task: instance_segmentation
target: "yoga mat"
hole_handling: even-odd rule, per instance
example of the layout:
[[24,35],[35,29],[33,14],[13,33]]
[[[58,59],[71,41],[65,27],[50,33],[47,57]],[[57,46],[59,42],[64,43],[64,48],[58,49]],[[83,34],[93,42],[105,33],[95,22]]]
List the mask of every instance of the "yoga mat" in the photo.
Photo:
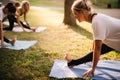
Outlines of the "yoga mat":
[[[24,41],[18,40],[14,43],[16,44],[13,46],[11,44],[5,43],[5,48],[11,49],[14,50],[22,50],[23,48],[23,50],[27,49],[37,43],[37,41],[36,40],[30,41]],[[1,49],[1,45],[0,47]]]
[[[40,32],[44,31],[47,27],[44,27],[40,26],[41,27],[37,27],[35,31],[36,32]],[[15,32],[23,32],[23,29],[20,27],[14,27],[13,30]],[[34,31],[24,28],[26,32],[32,32]]]
[[[41,26],[40,27],[36,27],[38,28],[34,27],[31,28],[37,28],[36,29],[35,32],[40,32],[44,31],[47,27]],[[14,27],[13,30],[15,32],[23,32],[22,28],[20,27]],[[32,32],[34,31],[24,28],[26,32]],[[9,22],[3,22],[3,24],[9,26]],[[18,26],[18,24],[16,23],[13,24],[16,26]],[[25,22],[22,23],[27,24]]]
[[[9,22],[3,22],[3,25],[5,25],[9,26]],[[16,26],[19,24],[15,23],[13,24]]]
[[[91,68],[91,62],[84,64],[80,64],[82,65],[75,66],[72,68],[68,68],[67,63],[67,61],[63,60],[55,60],[49,76],[52,77],[60,79],[65,78],[82,78],[82,74]],[[120,80],[120,61],[116,61],[104,60],[100,60],[95,71],[94,77],[92,76],[90,76],[91,79],[100,80]]]

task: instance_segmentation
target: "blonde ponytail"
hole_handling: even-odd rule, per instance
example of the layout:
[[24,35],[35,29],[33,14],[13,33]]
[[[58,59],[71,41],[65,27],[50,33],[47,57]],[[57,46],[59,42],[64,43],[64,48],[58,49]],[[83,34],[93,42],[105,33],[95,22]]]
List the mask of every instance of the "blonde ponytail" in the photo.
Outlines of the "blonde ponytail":
[[77,0],[73,3],[72,7],[72,11],[75,11],[73,10],[80,12],[78,11],[84,10],[91,11],[91,7],[87,4],[87,0]]

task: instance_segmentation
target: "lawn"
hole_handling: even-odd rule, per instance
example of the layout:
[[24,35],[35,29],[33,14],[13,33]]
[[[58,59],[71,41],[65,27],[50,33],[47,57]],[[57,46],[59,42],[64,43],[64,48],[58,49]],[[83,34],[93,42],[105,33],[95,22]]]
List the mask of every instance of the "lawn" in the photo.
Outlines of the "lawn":
[[[14,36],[17,36],[17,39],[20,40],[38,40],[38,43],[35,45],[26,50],[21,50],[17,51],[15,50],[11,50],[4,48],[0,49],[0,80],[47,80],[52,79],[50,80],[55,80],[57,79],[49,78],[49,74],[52,67],[53,63],[55,59],[64,59],[64,55],[65,53],[69,53],[72,57],[73,58],[77,58],[81,57],[90,51],[91,51],[92,47],[92,35],[91,24],[85,22],[77,24],[81,26],[78,28],[74,28],[76,27],[71,28],[68,26],[63,25],[62,22],[64,16],[63,11],[63,2],[59,0],[60,2],[59,6],[55,5],[56,6],[52,5],[58,0],[37,0],[36,2],[32,2],[32,0],[29,0],[32,5],[30,12],[28,14],[28,20],[31,25],[32,26],[36,27],[41,26],[46,26],[47,28],[44,32],[38,33],[21,33],[9,32],[5,32],[5,36],[11,38]],[[118,60],[120,60],[120,53],[116,52],[109,52],[111,53],[101,56],[101,59]],[[41,3],[44,2],[44,4]],[[58,3],[57,1],[56,5]],[[39,4],[40,2],[40,6]]]
[[[114,8],[118,8],[118,0],[96,0],[97,3],[97,7],[102,8],[107,8],[107,4],[111,4],[111,7]],[[90,0],[94,3],[95,0]]]

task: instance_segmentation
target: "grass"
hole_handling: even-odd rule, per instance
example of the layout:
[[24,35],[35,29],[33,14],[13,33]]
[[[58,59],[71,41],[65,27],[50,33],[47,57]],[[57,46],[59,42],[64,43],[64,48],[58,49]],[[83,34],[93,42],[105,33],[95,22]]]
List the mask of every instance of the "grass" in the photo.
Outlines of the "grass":
[[[107,4],[111,4],[111,7],[114,8],[118,8],[118,0],[95,0],[97,1],[97,5],[94,7],[103,8],[107,8]],[[93,2],[94,2],[94,0],[90,0]]]
[[[49,6],[54,7],[60,7],[64,5],[63,3],[65,3],[63,1],[65,0],[39,0],[33,1],[35,0],[29,0],[31,5],[34,6],[47,6],[51,7]],[[23,0],[16,0],[21,2]]]
[[[28,15],[28,21],[30,22],[31,26],[37,27],[40,26],[46,26],[47,28],[44,32],[38,33],[21,33],[9,32],[5,32],[5,36],[11,38],[14,36],[17,36],[18,40],[38,40],[38,43],[35,45],[26,50],[18,50],[20,51],[6,49],[4,48],[0,49],[0,80],[58,80],[54,78],[49,78],[49,74],[52,67],[53,63],[55,59],[64,59],[64,53],[69,53],[72,57],[73,58],[77,58],[81,57],[90,51],[91,51],[92,47],[92,35],[91,24],[85,22],[81,23],[79,23],[80,27],[78,28],[73,27],[71,28],[68,26],[62,25],[63,16],[63,9],[54,7],[54,9],[53,4],[52,7],[36,7],[32,7]],[[119,52],[111,52],[108,54],[104,54],[106,55],[101,56],[101,59],[118,60],[120,60],[120,56]],[[76,79],[62,79],[65,80],[78,80]],[[42,2],[47,1],[45,0],[41,0]],[[51,3],[51,1],[49,2],[47,3]],[[45,2],[44,6],[45,4],[48,6]],[[49,4],[49,6],[51,5],[51,4]]]

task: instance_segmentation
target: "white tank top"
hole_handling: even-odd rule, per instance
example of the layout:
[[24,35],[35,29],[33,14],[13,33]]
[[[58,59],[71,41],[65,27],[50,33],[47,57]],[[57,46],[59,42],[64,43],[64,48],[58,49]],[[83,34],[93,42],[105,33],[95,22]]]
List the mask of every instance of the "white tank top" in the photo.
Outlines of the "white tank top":
[[104,44],[105,44],[110,47],[116,50],[120,51],[120,20],[103,14],[97,14],[93,19],[92,21],[93,35],[94,40],[102,40]]

